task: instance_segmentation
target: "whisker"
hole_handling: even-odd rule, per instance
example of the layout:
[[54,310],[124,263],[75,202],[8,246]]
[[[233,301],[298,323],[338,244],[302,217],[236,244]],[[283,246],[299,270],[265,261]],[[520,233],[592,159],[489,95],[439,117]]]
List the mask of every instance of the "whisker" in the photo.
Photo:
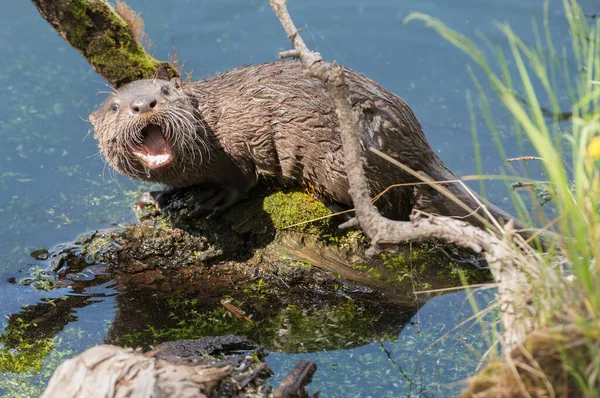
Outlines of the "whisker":
[[104,85],[104,86],[109,88],[114,92],[116,93],[117,91],[113,86],[108,83],[104,81],[96,80],[92,80],[93,83],[98,83]]
[[92,131],[94,131],[94,129],[92,128],[88,128],[88,130],[85,136],[83,137],[82,142],[86,140],[85,139],[89,136]]
[[[99,151],[91,155],[87,156],[87,159],[92,159],[96,157],[100,157],[104,160],[102,156],[102,153]],[[106,164],[106,161],[103,162]]]

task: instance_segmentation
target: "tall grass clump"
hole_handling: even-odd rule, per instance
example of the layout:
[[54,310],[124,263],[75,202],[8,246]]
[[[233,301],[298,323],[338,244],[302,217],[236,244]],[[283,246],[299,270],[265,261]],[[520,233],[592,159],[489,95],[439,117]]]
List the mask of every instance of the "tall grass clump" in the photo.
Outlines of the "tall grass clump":
[[[468,55],[484,72],[484,78],[478,78],[481,74],[470,72],[478,94],[476,114],[481,116],[494,134],[501,153],[505,154],[490,101],[486,96],[485,87],[489,86],[513,118],[515,135],[531,142],[551,187],[555,217],[546,220],[540,211],[543,227],[557,231],[558,248],[555,253],[545,256],[542,265],[551,277],[532,281],[534,293],[548,291],[548,284],[564,283],[565,289],[551,289],[562,293],[560,297],[549,297],[543,294],[535,296],[533,302],[536,330],[527,337],[521,346],[506,355],[504,364],[492,364],[473,381],[466,395],[489,396],[600,396],[600,386],[600,248],[600,77],[600,19],[587,18],[576,0],[562,0],[569,29],[570,42],[563,48],[556,48],[549,26],[548,3],[544,7],[544,21],[541,27],[533,23],[533,44],[528,44],[517,36],[508,24],[497,23],[509,45],[507,51],[480,35],[481,45],[449,28],[439,20],[420,13],[412,13],[406,21],[420,20]],[[519,201],[521,219],[528,223],[530,216]]]

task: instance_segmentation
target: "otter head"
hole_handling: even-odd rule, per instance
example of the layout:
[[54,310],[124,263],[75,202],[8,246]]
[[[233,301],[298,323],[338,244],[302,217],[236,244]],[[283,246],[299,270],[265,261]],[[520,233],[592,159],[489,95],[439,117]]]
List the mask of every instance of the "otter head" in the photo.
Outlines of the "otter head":
[[98,140],[100,149],[105,159],[119,172],[135,178],[164,183],[173,186],[189,185],[195,181],[187,181],[190,176],[182,175],[181,171],[186,169],[186,165],[191,159],[200,161],[207,148],[205,139],[198,130],[201,125],[197,109],[191,98],[182,92],[178,80],[167,81],[154,79],[136,81],[128,84],[113,93],[102,103],[98,109],[89,115],[89,121],[94,127],[94,137]]

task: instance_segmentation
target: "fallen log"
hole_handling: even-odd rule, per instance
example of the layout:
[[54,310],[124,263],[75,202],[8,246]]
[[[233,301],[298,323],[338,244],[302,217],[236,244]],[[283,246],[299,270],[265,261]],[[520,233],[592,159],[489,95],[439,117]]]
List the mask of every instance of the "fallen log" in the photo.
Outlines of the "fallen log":
[[[134,350],[108,345],[95,346],[74,358],[67,360],[57,368],[41,398],[85,398],[144,397],[164,398],[173,397],[231,397],[264,396],[309,398],[307,387],[317,366],[312,361],[300,361],[292,371],[275,390],[265,381],[272,373],[263,359],[262,351],[250,341],[236,336],[223,337],[167,343],[146,354]],[[223,356],[229,357],[223,361]]]

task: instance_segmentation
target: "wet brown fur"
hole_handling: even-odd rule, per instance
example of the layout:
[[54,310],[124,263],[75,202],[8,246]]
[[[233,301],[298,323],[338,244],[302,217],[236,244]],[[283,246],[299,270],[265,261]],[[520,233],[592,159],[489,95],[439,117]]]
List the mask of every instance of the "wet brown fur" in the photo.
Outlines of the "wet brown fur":
[[[328,199],[348,206],[352,204],[345,173],[339,126],[331,97],[321,81],[306,76],[298,62],[273,62],[234,69],[202,80],[178,83],[161,81],[139,81],[124,87],[110,97],[90,116],[101,151],[108,162],[121,172],[135,178],[163,183],[170,187],[184,187],[208,182],[215,183],[237,192],[240,199],[254,184],[260,176],[273,176],[282,184],[299,183],[309,186]],[[371,193],[376,195],[392,184],[419,182],[415,178],[367,150],[370,146],[382,151],[416,171],[420,171],[437,181],[456,179],[431,149],[420,125],[410,108],[403,100],[360,73],[344,69],[352,104],[359,111],[361,145],[364,156],[364,165]],[[403,187],[394,189],[377,202],[382,213],[393,219],[406,220],[413,209],[441,215],[464,217],[470,213],[430,188]],[[163,120],[167,114],[177,114],[168,134],[175,161],[161,170],[145,170],[128,149],[127,142],[138,139],[141,126]],[[157,89],[168,84],[171,91],[169,98],[162,98],[150,115],[131,115],[126,105],[136,95]],[[458,184],[448,184],[447,188],[474,210],[479,204]],[[489,209],[494,216],[505,222],[513,217],[490,204]],[[124,104],[118,112],[111,112],[110,107],[115,100]],[[193,123],[193,129],[177,127],[186,122],[179,117]],[[483,225],[470,215],[466,220],[478,226]]]

